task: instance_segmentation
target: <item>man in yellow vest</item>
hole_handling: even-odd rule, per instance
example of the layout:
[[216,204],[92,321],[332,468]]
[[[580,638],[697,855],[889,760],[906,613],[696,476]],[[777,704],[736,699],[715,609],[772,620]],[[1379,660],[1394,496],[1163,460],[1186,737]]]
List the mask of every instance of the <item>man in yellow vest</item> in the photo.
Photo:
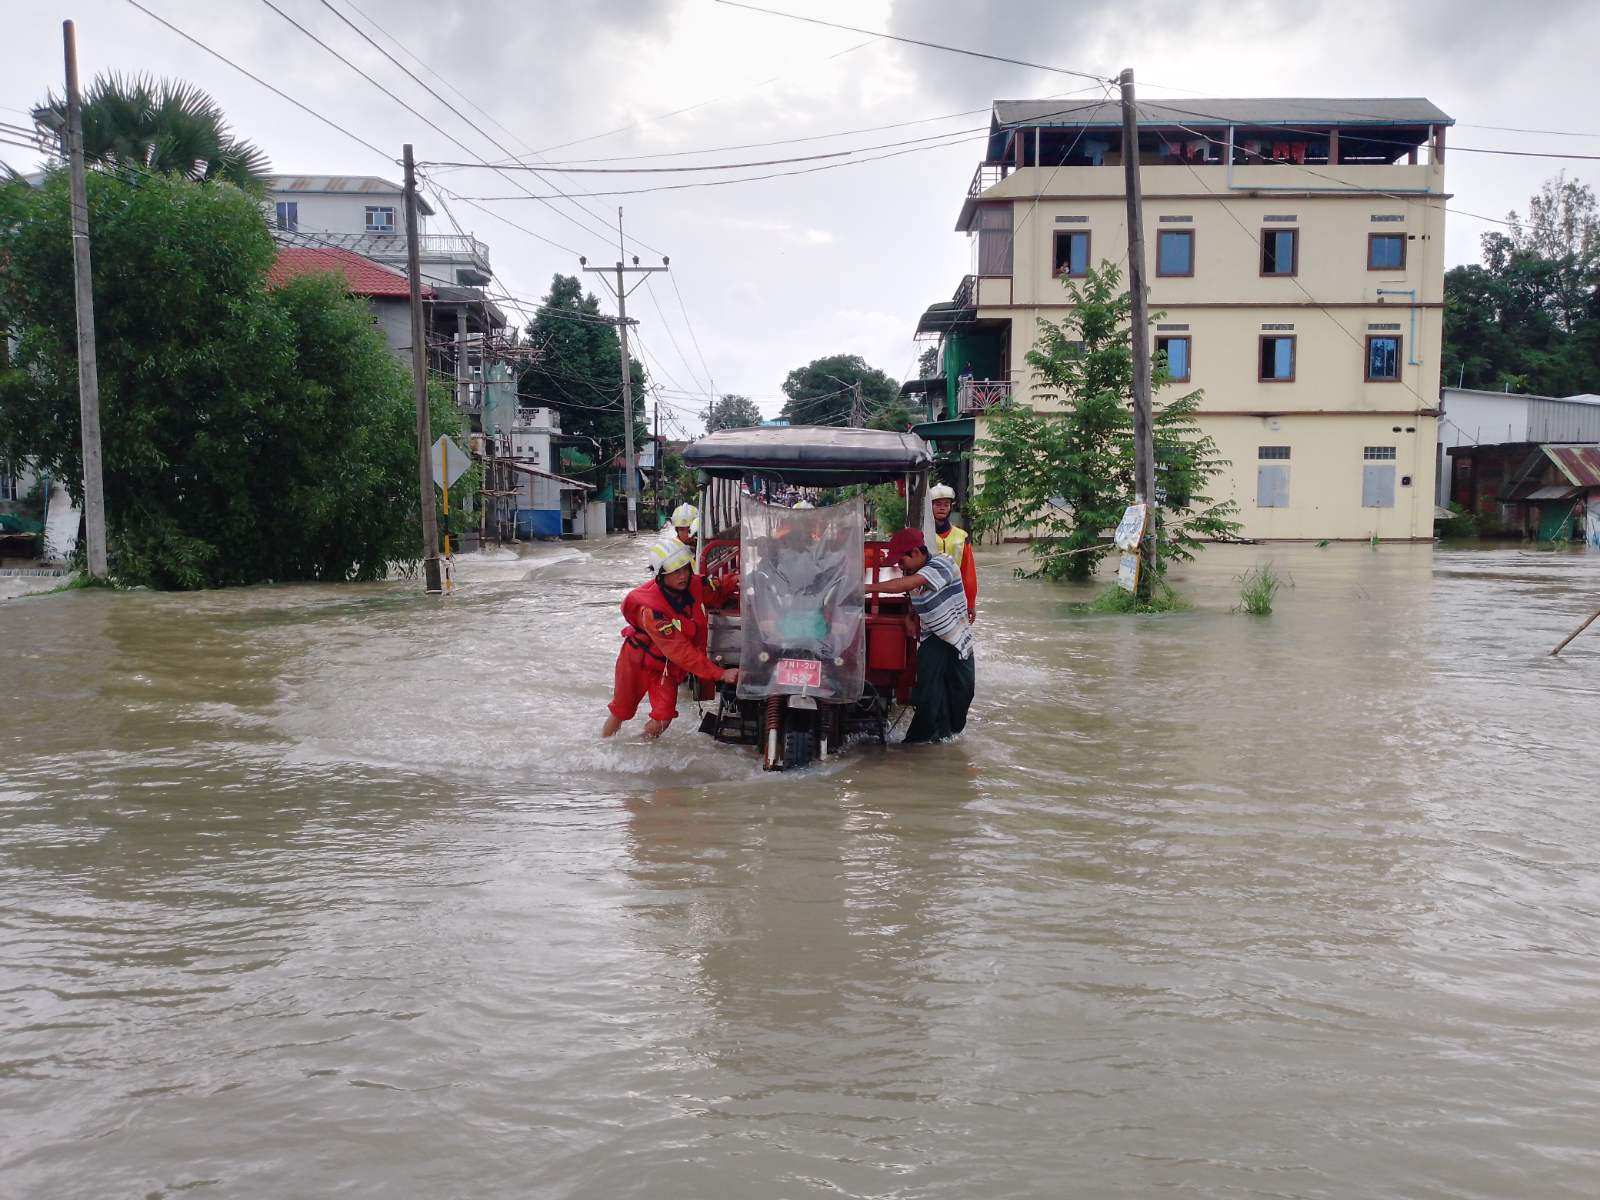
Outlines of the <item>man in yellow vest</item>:
[[977,592],[977,575],[974,556],[967,530],[953,524],[951,516],[955,495],[953,489],[940,483],[929,490],[929,498],[935,525],[935,540],[936,552],[950,556],[958,564],[966,598],[969,623],[975,620]]

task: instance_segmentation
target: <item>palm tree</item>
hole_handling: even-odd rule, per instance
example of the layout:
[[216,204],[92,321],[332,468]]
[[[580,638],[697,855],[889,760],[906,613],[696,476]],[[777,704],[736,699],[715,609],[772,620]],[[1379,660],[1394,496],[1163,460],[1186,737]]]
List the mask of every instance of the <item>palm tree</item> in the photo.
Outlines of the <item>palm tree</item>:
[[[135,167],[197,179],[228,181],[253,194],[263,193],[271,164],[262,149],[231,134],[220,106],[206,92],[186,82],[143,75],[128,77],[112,73],[97,76],[82,101],[85,161]],[[36,121],[49,127],[64,128],[66,102],[52,93],[32,112]]]

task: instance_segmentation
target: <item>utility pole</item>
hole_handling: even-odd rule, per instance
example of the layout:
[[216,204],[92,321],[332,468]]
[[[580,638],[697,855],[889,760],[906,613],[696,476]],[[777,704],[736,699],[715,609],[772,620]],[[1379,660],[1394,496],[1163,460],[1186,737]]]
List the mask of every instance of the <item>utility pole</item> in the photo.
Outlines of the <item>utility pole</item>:
[[[624,266],[625,249],[622,228],[623,209],[618,207],[619,258],[615,265],[615,285],[606,280],[618,302],[616,326],[618,330],[622,388],[625,472],[625,492],[627,504],[627,526],[630,536],[637,534],[638,486],[637,463],[634,444],[634,416],[627,330],[630,323],[626,313],[626,297],[652,273],[668,270],[669,264],[665,257],[660,267],[641,267],[637,255],[632,258],[632,266]],[[585,258],[580,257],[580,264],[587,272],[598,273],[603,281],[610,268],[588,268]],[[624,277],[629,274],[641,274],[641,280],[628,288]]]
[[861,427],[864,420],[864,403],[861,384],[859,380],[852,383],[852,406],[850,422],[852,427]]
[[67,106],[67,149],[70,173],[70,198],[77,333],[78,379],[88,575],[104,580],[108,573],[96,340],[93,301],[92,268],[83,144],[82,118],[74,22],[63,21]]
[[432,442],[428,405],[428,376],[426,339],[422,300],[419,255],[418,206],[412,145],[406,143],[403,148],[404,182],[413,373],[415,392],[420,494],[423,534],[423,562],[426,593],[443,594],[430,450]]
[[654,440],[653,457],[654,467],[652,479],[652,504],[658,521],[660,514],[660,482],[664,457],[660,437],[660,400],[658,389],[654,405]]
[[1132,303],[1131,343],[1133,367],[1133,414],[1135,461],[1135,502],[1149,505],[1146,537],[1140,542],[1141,565],[1137,595],[1148,599],[1154,580],[1154,551],[1157,519],[1155,485],[1148,305],[1148,292],[1146,287],[1137,112],[1133,69],[1122,70],[1120,80],[1128,239],[1129,280]]

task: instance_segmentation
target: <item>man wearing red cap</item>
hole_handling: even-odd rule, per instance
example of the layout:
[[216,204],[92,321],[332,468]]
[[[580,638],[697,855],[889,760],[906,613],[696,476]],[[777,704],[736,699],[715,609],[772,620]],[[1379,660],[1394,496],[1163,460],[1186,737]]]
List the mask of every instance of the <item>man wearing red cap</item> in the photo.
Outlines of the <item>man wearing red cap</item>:
[[965,728],[968,710],[975,694],[975,667],[972,632],[967,617],[967,600],[959,567],[949,555],[929,552],[922,530],[906,527],[890,538],[886,556],[900,569],[903,577],[867,585],[867,590],[887,594],[906,593],[920,624],[917,676],[911,699],[916,713],[904,740],[908,743],[939,741],[959,733]]

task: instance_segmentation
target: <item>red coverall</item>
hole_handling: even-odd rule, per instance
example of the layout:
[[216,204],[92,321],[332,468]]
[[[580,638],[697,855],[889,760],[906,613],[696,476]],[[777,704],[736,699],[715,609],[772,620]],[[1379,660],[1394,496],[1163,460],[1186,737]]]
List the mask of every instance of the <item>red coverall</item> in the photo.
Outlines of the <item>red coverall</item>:
[[725,587],[723,581],[691,576],[688,592],[690,601],[681,609],[676,609],[654,579],[630,592],[620,607],[628,625],[622,632],[624,643],[616,664],[614,695],[607,709],[620,721],[632,719],[644,695],[649,694],[651,719],[665,723],[677,717],[676,695],[679,684],[690,675],[709,680],[720,679],[724,671],[706,656],[708,629],[704,606],[721,607],[737,595],[736,583]]

